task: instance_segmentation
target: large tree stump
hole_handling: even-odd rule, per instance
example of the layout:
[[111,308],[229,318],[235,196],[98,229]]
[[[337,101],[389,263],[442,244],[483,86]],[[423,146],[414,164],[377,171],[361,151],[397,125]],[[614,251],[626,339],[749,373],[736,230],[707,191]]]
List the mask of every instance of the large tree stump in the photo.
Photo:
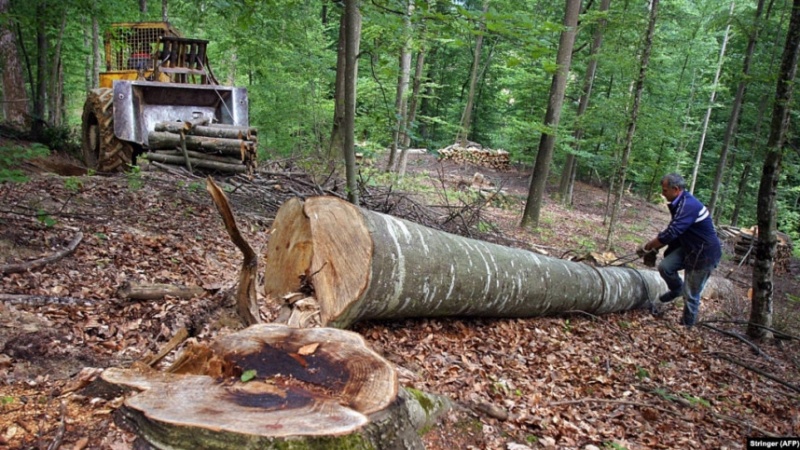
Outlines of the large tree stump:
[[530,317],[578,310],[598,314],[628,310],[646,306],[667,288],[657,272],[621,267],[595,267],[445,233],[390,216],[358,208],[336,197],[315,197],[303,202],[298,199],[289,200],[278,211],[266,255],[265,293],[272,298],[282,298],[293,292],[304,292],[318,302],[321,325],[345,328],[359,320],[416,317],[455,316],[509,317]]
[[169,373],[144,370],[107,369],[101,376],[105,381],[142,391],[129,397],[115,415],[118,422],[155,448],[184,449],[339,449],[413,449],[422,447],[403,399],[398,394],[397,376],[392,365],[368,348],[361,336],[348,331],[326,328],[300,329],[272,324],[252,326],[242,331],[219,338],[209,347],[197,345],[186,350]]

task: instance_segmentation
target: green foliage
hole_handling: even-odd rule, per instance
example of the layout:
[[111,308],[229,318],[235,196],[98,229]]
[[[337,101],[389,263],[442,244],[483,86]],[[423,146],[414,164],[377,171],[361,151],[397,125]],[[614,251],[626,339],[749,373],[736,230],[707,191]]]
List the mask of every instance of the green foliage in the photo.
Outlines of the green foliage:
[[710,402],[708,400],[688,394],[682,392],[681,396],[685,398],[687,400],[693,405],[701,405],[705,407],[710,408],[711,406]]
[[41,210],[37,210],[37,220],[46,227],[50,228],[56,225],[57,221],[53,218],[46,211],[39,209]]
[[17,168],[22,162],[33,158],[45,156],[49,153],[49,149],[41,144],[33,144],[28,147],[11,144],[2,144],[0,147],[0,183],[9,182],[24,182],[28,179],[21,170]]
[[240,378],[242,382],[247,382],[252,380],[256,378],[258,372],[254,369],[250,369],[243,372]]
[[627,450],[627,447],[626,447],[616,442],[610,441],[608,442],[604,442],[603,444],[603,448],[617,450]]
[[141,168],[138,166],[131,166],[129,171],[125,173],[129,190],[134,191],[140,190],[144,186],[144,181],[141,172]]
[[637,379],[641,380],[648,379],[650,378],[650,374],[645,368],[638,366],[637,365],[636,375]]
[[10,396],[4,396],[0,397],[0,405],[6,405],[11,404],[15,401],[14,397]]
[[74,177],[66,177],[64,180],[64,185],[67,190],[74,193],[80,191],[83,187],[83,182],[80,178]]

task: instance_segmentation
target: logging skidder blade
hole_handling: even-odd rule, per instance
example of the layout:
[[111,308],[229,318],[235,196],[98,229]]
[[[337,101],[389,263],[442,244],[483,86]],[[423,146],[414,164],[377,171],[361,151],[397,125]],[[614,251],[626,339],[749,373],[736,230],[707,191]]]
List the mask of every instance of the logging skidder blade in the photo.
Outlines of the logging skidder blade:
[[647,307],[667,287],[656,271],[617,267],[598,268],[450,234],[386,215],[362,209],[336,197],[314,197],[305,201],[295,198],[284,203],[277,213],[265,258],[264,294],[269,298],[280,298],[286,294],[304,291],[302,284],[308,283],[319,308],[319,319],[322,326],[346,328],[359,320],[393,318],[458,316],[497,317],[528,317],[554,314],[578,310],[599,314]]

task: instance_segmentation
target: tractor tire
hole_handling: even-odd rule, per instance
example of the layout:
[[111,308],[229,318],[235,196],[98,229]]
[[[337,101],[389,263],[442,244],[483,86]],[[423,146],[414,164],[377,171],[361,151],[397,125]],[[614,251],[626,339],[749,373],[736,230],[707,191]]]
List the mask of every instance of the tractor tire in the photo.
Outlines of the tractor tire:
[[99,88],[90,91],[85,102],[82,118],[82,150],[84,162],[88,168],[101,172],[114,172],[126,170],[133,163],[134,148],[131,144],[120,140],[114,135],[113,110],[113,90],[108,88]]

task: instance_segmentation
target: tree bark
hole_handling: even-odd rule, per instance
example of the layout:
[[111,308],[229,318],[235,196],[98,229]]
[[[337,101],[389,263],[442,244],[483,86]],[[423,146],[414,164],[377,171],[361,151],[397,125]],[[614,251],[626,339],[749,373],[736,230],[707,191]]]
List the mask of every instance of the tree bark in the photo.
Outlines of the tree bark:
[[[396,91],[395,114],[397,118],[393,132],[388,163],[387,164],[387,171],[398,171],[398,165],[397,153],[405,139],[406,131],[405,132],[407,113],[407,109],[408,101],[407,94],[410,77],[411,53],[410,49],[413,33],[411,25],[411,18],[414,8],[414,2],[410,0],[406,0],[406,10],[404,16],[404,39],[401,47],[399,59],[399,68],[398,81]],[[404,155],[399,158],[402,159]]]
[[[3,58],[3,87],[2,91],[3,111],[5,122],[10,126],[18,131],[23,131],[27,125],[27,115],[28,99],[22,70],[22,66],[17,49],[17,44],[15,36],[12,30],[13,26],[12,22],[3,20],[0,24],[0,52]],[[0,0],[0,16],[5,18],[9,8],[9,0]]]
[[[187,148],[203,152],[223,154],[229,156],[240,157],[242,160],[247,151],[254,151],[255,142],[238,139],[233,139],[186,135],[185,140]],[[181,135],[169,132],[153,131],[148,134],[148,141],[151,149],[172,149],[181,146]]]
[[757,209],[758,237],[755,247],[755,262],[753,270],[753,296],[748,335],[754,338],[765,338],[771,335],[759,325],[772,328],[773,304],[773,271],[777,244],[776,209],[777,186],[780,178],[781,164],[790,117],[790,106],[792,98],[793,84],[797,69],[798,56],[800,52],[800,0],[794,0],[779,73],[774,104],[769,138],[767,144],[768,152],[764,160],[758,194]]
[[[410,130],[414,125],[419,102],[419,94],[422,84],[426,53],[426,49],[422,46],[418,51],[416,60],[414,80],[408,110],[408,114],[406,122],[407,130]],[[403,147],[407,148],[411,146],[411,133],[407,132],[404,137]]]
[[63,42],[67,19],[67,12],[65,8],[62,12],[62,20],[60,25],[53,58],[52,67],[52,72],[50,78],[50,92],[49,123],[53,126],[60,126],[62,121],[61,112],[63,108],[63,68],[61,55]]
[[[576,116],[576,128],[573,135],[574,141],[573,147],[575,152],[579,151],[584,132],[584,129],[581,123],[581,118],[588,107],[591,96],[594,79],[598,62],[598,55],[602,42],[607,20],[605,15],[609,8],[611,0],[602,0],[597,13],[602,14],[594,34],[587,67],[584,79],[584,83]],[[577,164],[577,158],[572,151],[567,156],[561,178],[559,190],[562,203],[568,205],[572,203],[572,194]]]
[[470,77],[469,90],[467,98],[467,102],[465,106],[460,124],[460,128],[455,141],[462,147],[466,147],[470,131],[473,105],[480,63],[481,52],[486,18],[489,6],[489,0],[484,0],[479,32],[476,39],[475,51],[473,61]]
[[362,336],[343,330],[318,328],[297,329],[271,324],[252,326],[242,331],[219,338],[209,347],[196,344],[189,346],[167,373],[145,370],[108,369],[100,376],[107,382],[140,392],[127,398],[115,416],[119,425],[136,433],[143,440],[156,448],[191,449],[255,448],[276,449],[293,448],[302,449],[346,448],[361,449],[423,449],[407,405],[413,397],[400,394],[394,366],[368,348]]
[[206,293],[205,289],[196,285],[180,285],[156,283],[152,284],[132,283],[126,281],[117,289],[116,293],[117,297],[127,300],[152,300],[163,299],[166,295],[183,299],[188,299],[200,296]]
[[617,216],[621,201],[625,191],[625,185],[628,161],[633,144],[642,94],[651,52],[653,39],[657,17],[657,12],[659,0],[651,0],[650,17],[646,36],[642,51],[639,74],[635,84],[633,103],[627,129],[626,142],[617,173],[616,180],[616,186],[614,204],[611,211],[609,222],[609,227],[606,242],[606,248],[612,248],[612,237],[615,230]]
[[[229,173],[246,173],[249,168],[243,164],[221,162],[202,159],[198,159],[190,158],[192,167],[213,170]],[[167,155],[152,152],[148,153],[145,153],[142,157],[151,161],[159,162],[184,166],[186,162],[186,158],[182,156]]]
[[37,29],[36,33],[37,55],[36,89],[34,90],[32,136],[41,137],[44,130],[47,99],[47,83],[48,79],[47,72],[47,58],[49,47],[49,42],[47,38],[46,29],[47,4],[45,0],[41,0],[37,5]]
[[361,17],[359,9],[358,0],[345,0],[345,68],[344,91],[344,114],[343,130],[344,154],[346,173],[347,195],[349,201],[355,205],[359,205],[359,197],[355,156],[355,138],[354,134],[356,97],[357,62],[361,28]]
[[315,197],[304,202],[295,198],[285,203],[277,214],[266,255],[264,291],[267,296],[277,299],[294,292],[312,292],[320,309],[319,322],[324,326],[345,328],[360,320],[415,317],[459,316],[499,317],[531,317],[579,310],[599,314],[644,307],[667,288],[657,272],[618,267],[599,268],[453,235],[382,214],[358,208],[336,197]]
[[[102,59],[100,49],[100,38],[99,25],[97,17],[97,14],[93,14],[91,22],[92,26],[92,60],[91,89],[99,88],[99,73],[101,69],[101,63]],[[93,9],[97,10],[97,1],[93,1]]]
[[713,110],[717,92],[719,80],[723,65],[727,45],[730,33],[731,23],[733,15],[735,2],[732,1],[730,6],[729,19],[724,35],[714,80],[712,86],[712,90],[709,102],[704,119],[698,149],[695,160],[689,190],[693,194],[699,169],[711,114]]
[[521,226],[538,227],[540,213],[556,139],[557,131],[571,63],[572,51],[577,31],[578,18],[581,7],[581,0],[566,0],[566,7],[564,21],[565,30],[561,33],[556,63],[558,67],[551,84],[549,101],[544,120],[544,125],[546,129],[542,132],[527,199],[522,219]]
[[193,135],[216,138],[256,141],[257,137],[257,130],[251,127],[221,126],[217,124],[208,126],[200,125],[193,126],[190,122],[160,122],[155,125],[154,130],[178,134],[183,131]]
[[758,36],[758,32],[760,25],[760,20],[764,5],[764,0],[758,0],[755,16],[748,42],[740,80],[738,84],[727,127],[724,136],[714,180],[711,191],[711,195],[708,206],[709,213],[713,218],[721,187],[723,173],[725,170],[728,155],[731,143],[737,131],[740,114],[748,81],[751,62]]

